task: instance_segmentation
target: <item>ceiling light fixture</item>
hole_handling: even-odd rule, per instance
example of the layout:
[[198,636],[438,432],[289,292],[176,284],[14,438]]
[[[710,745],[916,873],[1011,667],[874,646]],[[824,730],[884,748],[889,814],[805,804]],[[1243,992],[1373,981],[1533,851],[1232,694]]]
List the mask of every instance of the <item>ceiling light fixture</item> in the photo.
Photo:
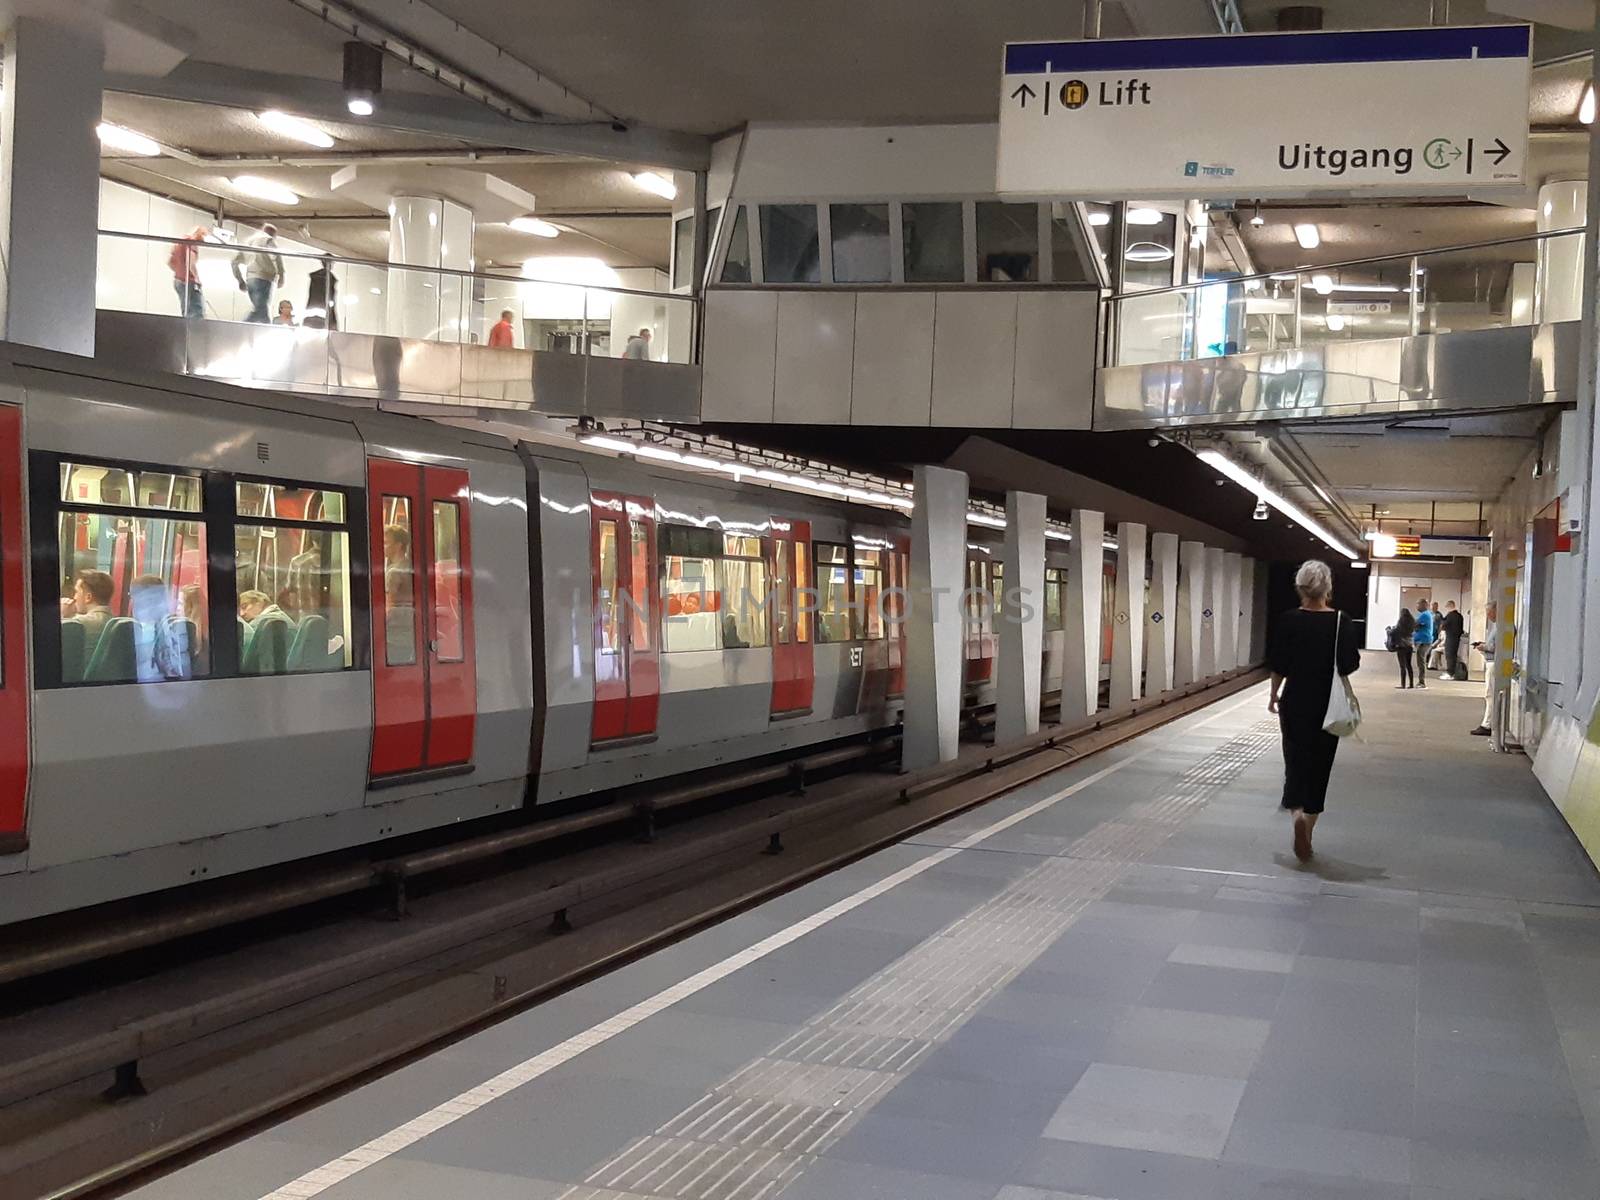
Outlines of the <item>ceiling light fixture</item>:
[[102,122],[96,126],[96,132],[103,146],[138,156],[153,157],[161,155],[163,151],[159,143],[145,135],[118,125]]
[[561,231],[554,225],[541,219],[531,216],[523,216],[512,219],[507,226],[515,231],[534,235],[545,238],[557,238]]
[[1143,263],[1153,263],[1169,261],[1176,257],[1173,248],[1147,241],[1142,241],[1131,244],[1125,252],[1125,258],[1129,261]]
[[1321,239],[1319,227],[1313,223],[1298,223],[1293,226],[1294,235],[1299,245],[1306,250],[1315,250],[1320,244]]
[[655,171],[635,172],[631,177],[637,187],[670,201],[677,197],[677,186],[669,179]]
[[258,176],[248,175],[233,176],[229,183],[234,189],[242,194],[258,199],[282,205],[295,205],[299,203],[300,196],[285,185]]
[[375,110],[377,98],[382,92],[383,53],[380,48],[360,41],[347,41],[343,47],[343,68],[342,81],[348,111],[355,116],[371,116]]
[[1350,561],[1357,557],[1356,552],[1341,541],[1333,534],[1303,511],[1218,450],[1207,449],[1197,452],[1197,457],[1298,524]]
[[1312,289],[1318,294],[1325,296],[1332,294],[1335,288],[1334,282],[1331,276],[1324,274],[1317,274],[1312,277],[1310,281]]
[[317,148],[326,149],[334,147],[335,139],[320,128],[302,119],[278,110],[265,110],[257,113],[257,119],[268,129],[281,135]]
[[1147,207],[1136,207],[1128,209],[1125,215],[1125,222],[1130,225],[1141,226],[1154,226],[1159,225],[1163,222],[1165,214],[1156,209]]
[[1343,316],[1336,314],[1331,314],[1326,317],[1326,326],[1329,331],[1334,332],[1339,332],[1344,330],[1346,326],[1346,320]]
[[1585,85],[1578,112],[1578,120],[1585,125],[1590,125],[1594,123],[1596,115],[1596,95],[1593,83],[1592,82]]
[[1105,210],[1099,209],[1089,209],[1087,219],[1089,224],[1094,227],[1101,227],[1108,226],[1111,222],[1111,214]]
[[1351,559],[1350,566],[1355,569],[1370,569],[1370,563],[1364,560],[1356,559]]

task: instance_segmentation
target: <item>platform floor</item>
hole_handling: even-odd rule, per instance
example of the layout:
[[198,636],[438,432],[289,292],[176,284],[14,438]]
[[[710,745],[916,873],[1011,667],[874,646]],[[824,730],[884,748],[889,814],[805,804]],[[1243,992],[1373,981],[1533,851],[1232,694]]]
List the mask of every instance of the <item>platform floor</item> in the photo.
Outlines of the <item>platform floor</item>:
[[1427,692],[1397,692],[1381,655],[1359,676],[1368,740],[1342,748],[1312,868],[1290,857],[1288,821],[1275,809],[1282,766],[1260,688],[1061,772],[447,1048],[137,1190],[139,1200],[633,1200],[638,1197],[708,1200],[1334,1200],[1575,1200],[1600,1193],[1600,880],[1519,756],[1494,754],[1467,733],[1481,712],[1481,685],[1431,685]]

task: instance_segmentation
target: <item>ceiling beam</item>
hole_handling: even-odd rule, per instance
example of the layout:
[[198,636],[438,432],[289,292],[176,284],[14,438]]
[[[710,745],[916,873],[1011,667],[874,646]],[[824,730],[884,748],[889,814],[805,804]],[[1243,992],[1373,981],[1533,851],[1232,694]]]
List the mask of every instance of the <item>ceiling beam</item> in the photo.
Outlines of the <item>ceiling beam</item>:
[[506,148],[692,171],[708,169],[710,158],[710,138],[634,124],[616,127],[606,122],[513,120],[474,101],[386,88],[377,111],[369,118],[353,118],[347,110],[342,85],[335,81],[228,67],[191,60],[165,77],[108,72],[104,86],[110,92],[247,109],[277,108],[310,118],[346,124],[355,123]]

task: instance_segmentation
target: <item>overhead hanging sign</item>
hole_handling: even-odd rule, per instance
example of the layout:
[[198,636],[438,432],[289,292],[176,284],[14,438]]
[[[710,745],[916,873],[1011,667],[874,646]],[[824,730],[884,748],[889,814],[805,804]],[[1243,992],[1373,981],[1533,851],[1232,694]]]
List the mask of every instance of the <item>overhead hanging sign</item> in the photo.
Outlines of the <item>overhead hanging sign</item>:
[[1525,182],[1532,39],[1527,25],[1373,31],[1295,33],[1008,44],[1005,50],[1000,95],[998,192],[1020,196],[1088,199],[1246,197],[1457,192]]

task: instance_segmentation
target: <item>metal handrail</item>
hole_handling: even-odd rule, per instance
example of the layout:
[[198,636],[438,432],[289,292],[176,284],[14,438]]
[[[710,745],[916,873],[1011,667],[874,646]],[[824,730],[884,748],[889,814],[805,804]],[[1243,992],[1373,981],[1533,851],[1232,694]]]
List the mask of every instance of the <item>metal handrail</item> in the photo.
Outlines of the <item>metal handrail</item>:
[[687,293],[655,291],[602,284],[589,284],[533,279],[517,274],[488,271],[465,271],[457,269],[354,258],[328,252],[308,252],[252,246],[245,242],[209,241],[101,229],[97,235],[169,245],[192,244],[203,250],[207,249],[249,253],[267,252],[286,258],[303,259],[318,262],[329,261],[345,265],[385,270],[403,270],[468,279],[488,279],[535,284],[542,287],[556,287],[695,303],[697,298]]
[[1266,280],[1276,277],[1336,271],[1378,263],[1423,259],[1431,256],[1539,241],[1585,233],[1583,226],[1565,229],[1539,232],[1526,235],[1366,258],[1258,272],[1246,275],[1235,275],[1131,292],[1117,293],[1107,298],[1112,303],[1131,298],[1139,298],[1199,289],[1224,284],[1240,284],[1253,280]]

